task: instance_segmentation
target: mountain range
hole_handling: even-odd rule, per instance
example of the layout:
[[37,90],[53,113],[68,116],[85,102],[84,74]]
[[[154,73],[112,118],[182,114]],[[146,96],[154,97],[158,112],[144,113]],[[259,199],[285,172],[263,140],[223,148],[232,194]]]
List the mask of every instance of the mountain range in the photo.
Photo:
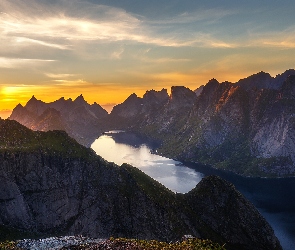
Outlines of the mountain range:
[[36,237],[55,235],[70,235],[81,234],[93,237],[107,238],[111,236],[118,237],[127,237],[141,239],[155,239],[168,241],[180,239],[184,234],[190,234],[200,238],[210,239],[214,242],[226,245],[226,249],[263,249],[267,250],[282,249],[270,226],[253,205],[238,192],[233,185],[216,176],[209,176],[205,178],[192,190],[186,194],[175,194],[139,170],[126,164],[120,166],[107,162],[97,155],[90,149],[79,144],[63,131],[33,131],[15,121],[7,120],[0,120],[0,238],[5,239],[21,237],[28,235]]
[[207,84],[194,91],[182,86],[172,87],[170,96],[166,90],[158,91],[149,91],[141,98],[133,94],[124,102],[114,107],[109,117],[110,125],[114,128],[136,131],[159,140],[162,144],[158,152],[166,156],[183,161],[197,162],[211,165],[217,168],[229,170],[241,175],[252,176],[295,176],[295,147],[294,143],[295,131],[294,121],[295,111],[295,70],[289,70],[273,78],[269,74],[262,72],[241,80],[236,83],[224,82],[220,83],[215,79],[210,80]]
[[13,111],[9,119],[16,120],[30,129],[38,131],[61,130],[65,131],[72,137],[76,139],[79,143],[89,146],[89,141],[98,136],[102,131],[102,127],[104,120],[108,115],[107,111],[102,108],[101,106],[96,103],[91,105],[87,103],[82,94],[74,100],[70,99],[66,100],[63,98],[50,103],[46,103],[40,100],[38,100],[33,96],[24,107],[20,104],[17,105]]
[[133,93],[122,103],[115,106],[109,115],[97,104],[89,105],[81,95],[74,101],[61,99],[47,105],[33,97],[25,106],[17,105],[9,119],[13,119],[34,130],[42,130],[63,129],[71,136],[84,145],[89,146],[99,135],[103,131],[114,129],[129,130],[143,134],[162,142],[158,152],[163,155],[183,161],[199,162],[247,176],[295,176],[295,126],[294,122],[295,110],[295,70],[291,69],[274,77],[267,73],[261,72],[240,80],[236,83],[224,82],[219,83],[216,79],[212,79],[206,84],[193,91],[183,86],[172,86],[170,96],[165,88],[160,91],[151,90],[146,92],[142,98]]

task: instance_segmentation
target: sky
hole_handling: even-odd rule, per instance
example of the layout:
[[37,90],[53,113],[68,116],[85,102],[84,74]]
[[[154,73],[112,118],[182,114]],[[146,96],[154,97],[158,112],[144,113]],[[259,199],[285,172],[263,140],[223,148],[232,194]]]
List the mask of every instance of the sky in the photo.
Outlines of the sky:
[[8,115],[19,102],[23,105],[33,96],[48,103],[62,97],[75,99],[81,93],[89,103],[97,102],[102,105],[112,105],[123,102],[132,92],[141,97],[146,90],[167,88],[169,90],[171,86],[181,85],[194,89],[214,78],[221,82],[226,80],[234,82],[260,71],[265,71],[274,76],[295,67],[295,1],[280,0],[258,1],[226,1],[163,0],[0,0],[0,110],[3,117]]

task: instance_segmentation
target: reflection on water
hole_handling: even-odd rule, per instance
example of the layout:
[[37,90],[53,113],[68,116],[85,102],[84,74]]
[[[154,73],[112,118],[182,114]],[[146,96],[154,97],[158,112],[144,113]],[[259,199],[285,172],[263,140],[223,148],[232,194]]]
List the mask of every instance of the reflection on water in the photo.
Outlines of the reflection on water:
[[[100,137],[92,144],[91,148],[99,155],[106,159],[119,165],[124,163],[128,163],[140,169],[147,174],[167,187],[174,192],[185,193],[189,191],[196,186],[197,183],[202,179],[203,175],[183,165],[179,162],[154,154],[152,154],[149,146],[142,143],[138,137],[134,135],[125,133],[114,133],[112,130],[112,133],[108,133]],[[130,145],[117,142],[125,140],[127,135]]]
[[128,163],[138,168],[170,189],[175,192],[185,193],[191,190],[205,176],[215,174],[229,181],[255,205],[271,225],[275,231],[276,236],[278,237],[284,250],[295,250],[295,178],[265,179],[267,178],[246,178],[198,164],[188,163],[183,164],[179,162],[151,153],[151,149],[158,148],[159,143],[143,138],[132,133],[122,133],[122,131],[112,131],[112,133],[107,133],[96,140],[91,146],[93,150],[107,160],[117,164]]

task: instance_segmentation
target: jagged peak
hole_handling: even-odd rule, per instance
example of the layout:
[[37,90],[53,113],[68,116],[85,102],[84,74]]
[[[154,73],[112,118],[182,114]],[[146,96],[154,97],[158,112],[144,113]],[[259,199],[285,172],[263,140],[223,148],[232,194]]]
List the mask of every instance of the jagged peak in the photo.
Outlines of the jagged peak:
[[80,94],[74,101],[74,102],[79,101],[85,101],[85,100],[82,94]]
[[276,75],[275,79],[276,78],[286,75],[284,76],[288,76],[287,77],[291,75],[295,75],[295,69],[289,69],[287,70],[281,74]]
[[28,104],[30,102],[34,102],[39,101],[41,100],[37,100],[35,96],[33,95],[29,101],[28,100]]
[[153,89],[151,90],[146,91],[146,92],[143,96],[144,99],[151,97],[151,96],[157,99],[164,99],[169,97],[167,90],[168,89],[163,88],[161,91],[157,91]]
[[41,104],[45,104],[46,103],[40,100],[36,99],[37,98],[33,95],[30,100],[26,103],[25,107],[34,106]]
[[268,73],[263,71],[260,71],[260,72],[253,74],[245,78],[240,79],[237,83],[240,83],[246,80],[251,80],[256,79],[254,80],[266,79],[270,79],[274,78]]
[[85,100],[82,94],[78,96],[74,101],[75,104],[78,105],[86,106],[89,105]]
[[197,96],[196,96],[195,92],[188,88],[183,86],[172,86],[171,88],[170,103],[181,103],[182,106],[187,106],[192,105],[192,104]]
[[213,78],[209,80],[207,84],[211,84],[214,83],[214,84],[218,83],[219,85],[219,81],[215,78]]
[[171,89],[171,93],[175,91],[187,91],[194,92],[192,90],[187,87],[183,86],[172,86]]
[[127,101],[128,100],[132,100],[140,98],[134,93],[133,93],[125,100]]
[[204,89],[206,89],[217,86],[220,84],[215,78],[211,78],[213,79],[210,79],[206,85],[205,84]]
[[22,104],[19,103],[19,105],[18,103],[14,109],[24,108]]

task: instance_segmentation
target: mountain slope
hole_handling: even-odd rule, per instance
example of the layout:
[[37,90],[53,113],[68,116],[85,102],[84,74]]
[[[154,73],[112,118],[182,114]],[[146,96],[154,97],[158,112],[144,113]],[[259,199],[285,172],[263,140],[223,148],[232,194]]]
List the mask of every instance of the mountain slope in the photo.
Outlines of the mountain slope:
[[[128,165],[124,164],[120,167],[106,161],[95,155],[93,151],[82,146],[62,132],[58,131],[42,132],[34,132],[14,121],[6,120],[0,120],[0,136],[1,140],[0,151],[0,230],[15,228],[19,231],[30,231],[38,235],[65,234],[80,234],[96,237],[107,238],[111,236],[145,239],[154,239],[170,241],[179,239],[182,235],[187,234],[209,239],[226,245],[228,249],[233,249],[237,246],[241,249],[281,249],[278,241],[269,225],[254,207],[229,183],[213,176],[205,178],[194,190],[187,194],[175,194],[139,170]],[[230,212],[234,205],[236,209],[234,218]]]
[[[228,82],[219,83],[216,79],[210,80],[197,94],[183,87],[173,87],[169,98],[161,104],[143,111],[143,99],[137,98],[142,102],[134,103],[128,105],[124,102],[116,107],[110,115],[112,128],[133,130],[162,141],[162,146],[158,151],[166,156],[180,160],[198,162],[212,165],[218,168],[226,169],[242,175],[253,176],[295,176],[295,146],[294,142],[295,132],[294,128],[295,104],[295,87],[294,70],[289,70],[274,78],[266,73],[262,72],[241,80],[235,84]],[[131,109],[138,110],[127,117],[121,116],[117,110],[126,111]]]

